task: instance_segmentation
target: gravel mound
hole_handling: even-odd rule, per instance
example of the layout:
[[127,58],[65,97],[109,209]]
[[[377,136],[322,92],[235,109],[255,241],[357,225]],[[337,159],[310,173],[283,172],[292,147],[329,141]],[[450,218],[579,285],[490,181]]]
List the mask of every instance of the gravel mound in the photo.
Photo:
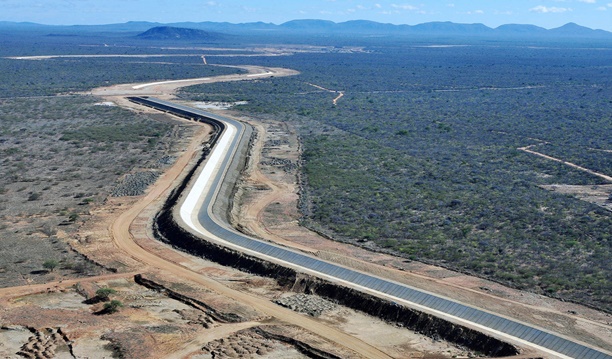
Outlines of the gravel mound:
[[212,358],[239,358],[264,356],[274,351],[280,347],[282,347],[282,343],[265,338],[251,330],[244,330],[236,333],[227,338],[223,338],[207,343],[202,349],[210,354]]
[[144,194],[146,190],[150,185],[156,181],[159,176],[159,172],[148,171],[144,171],[126,175],[123,179],[121,179],[115,188],[111,193],[111,196],[115,197],[130,196],[136,196]]
[[335,303],[314,295],[300,294],[293,295],[295,296],[281,298],[275,301],[275,303],[293,310],[297,312],[304,313],[314,317],[319,317],[323,312],[337,308]]
[[278,139],[273,139],[275,140],[270,140],[266,141],[264,146],[267,147],[278,147],[282,145],[288,145],[289,143],[290,142],[285,139],[280,140]]
[[281,168],[282,170],[286,172],[290,172],[296,169],[297,165],[292,161],[287,159],[277,158],[273,158],[273,157],[269,159],[270,160],[260,162],[262,165],[273,166]]

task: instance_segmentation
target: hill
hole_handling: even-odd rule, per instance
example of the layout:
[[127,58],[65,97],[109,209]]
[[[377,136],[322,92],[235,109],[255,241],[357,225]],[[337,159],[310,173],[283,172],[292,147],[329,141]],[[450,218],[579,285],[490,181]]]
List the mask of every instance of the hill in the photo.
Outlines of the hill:
[[157,26],[159,27],[154,27],[136,36],[139,38],[147,40],[179,40],[192,41],[196,40],[209,41],[214,41],[222,38],[222,34],[197,29],[166,26]]

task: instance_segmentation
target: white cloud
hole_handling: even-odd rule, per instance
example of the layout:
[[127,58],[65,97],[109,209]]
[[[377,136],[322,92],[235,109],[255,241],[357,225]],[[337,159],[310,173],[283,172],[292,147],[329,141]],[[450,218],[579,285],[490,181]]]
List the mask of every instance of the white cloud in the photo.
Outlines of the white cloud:
[[207,7],[208,6],[212,6],[211,7],[219,5],[217,2],[213,1],[210,1],[206,2]]
[[362,5],[356,5],[355,7],[347,9],[346,12],[351,14],[356,12],[359,11],[368,10],[370,9]]
[[605,6],[601,6],[597,8],[597,10],[602,11],[607,11],[608,8]]
[[543,13],[562,13],[572,11],[572,9],[570,8],[550,7],[548,7],[540,5],[533,8],[529,9],[530,12]]
[[378,3],[377,2],[374,6],[374,7],[379,9],[382,8],[382,5]]
[[580,2],[591,4],[597,3],[596,2],[596,0],[577,0]]
[[455,4],[454,3],[450,3],[446,5],[449,7],[452,8],[456,7],[455,6]]
[[258,9],[256,8],[246,6],[242,6],[242,10],[245,12],[250,13],[254,13],[258,12]]
[[399,4],[391,4],[392,7],[398,9],[411,11],[418,10],[419,8],[415,6],[407,4],[397,5]]

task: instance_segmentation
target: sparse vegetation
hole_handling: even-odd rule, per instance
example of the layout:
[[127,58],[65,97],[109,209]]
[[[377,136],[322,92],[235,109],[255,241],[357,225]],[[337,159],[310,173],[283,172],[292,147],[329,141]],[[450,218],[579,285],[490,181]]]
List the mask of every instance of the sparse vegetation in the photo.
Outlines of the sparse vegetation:
[[43,266],[46,270],[51,271],[53,271],[58,267],[59,263],[57,260],[51,259],[50,260],[46,260],[43,264]]
[[121,301],[117,300],[111,300],[111,301],[104,304],[104,312],[110,314],[118,312],[121,307],[123,307],[123,303]]
[[27,201],[35,201],[40,199],[41,198],[41,194],[36,192],[32,192],[28,197]]
[[77,143],[106,142],[104,143],[115,142],[131,142],[143,139],[152,139],[159,138],[168,127],[160,123],[152,123],[148,126],[144,126],[137,124],[118,124],[106,126],[97,126],[84,128],[74,131],[66,131],[59,140],[66,141],[73,141]]
[[[222,75],[234,73],[238,70],[221,67],[202,66],[201,54],[195,54],[191,57],[164,57],[162,64],[159,57],[134,59],[116,58],[60,58],[41,61],[29,61],[8,59],[0,57],[0,69],[5,69],[3,79],[0,83],[0,89],[1,97],[54,96],[59,93],[66,93],[80,91],[86,91],[93,88],[118,83],[124,83],[143,82],[164,79],[178,79]],[[1,56],[22,55],[24,51],[17,53],[6,53],[16,48],[2,48],[0,52]],[[61,43],[58,47],[66,46],[64,54],[74,52],[74,47]],[[36,50],[47,54],[59,50],[40,47]],[[23,44],[13,44],[13,46],[23,46]]]
[[[179,134],[186,129],[161,122],[112,106],[97,106],[98,99],[85,96],[59,96],[48,98],[16,99],[0,99],[0,176],[3,180],[0,196],[0,236],[2,243],[0,262],[10,264],[11,270],[0,271],[0,283],[4,286],[23,284],[27,281],[40,282],[51,279],[50,271],[40,271],[40,265],[51,256],[60,263],[72,263],[68,266],[59,265],[52,268],[64,276],[101,274],[103,270],[74,251],[62,240],[57,238],[58,228],[73,239],[80,223],[87,223],[93,203],[101,203],[119,187],[126,188],[118,181],[131,171],[155,171],[169,165],[161,159],[168,158],[174,139],[170,137],[172,133]],[[86,131],[89,127],[104,129],[89,136]],[[141,193],[150,182],[136,189]],[[69,136],[70,140],[58,140],[64,136]]]
[[115,290],[111,288],[101,288],[96,291],[96,297],[101,301],[107,301],[109,300],[111,295],[116,293],[116,290]]

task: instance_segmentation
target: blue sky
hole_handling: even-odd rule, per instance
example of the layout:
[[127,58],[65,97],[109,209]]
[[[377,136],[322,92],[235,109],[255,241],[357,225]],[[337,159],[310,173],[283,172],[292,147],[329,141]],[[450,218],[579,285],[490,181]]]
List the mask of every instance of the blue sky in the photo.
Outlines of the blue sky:
[[612,31],[612,0],[435,0],[431,1],[389,0],[316,0],[302,1],[280,0],[66,0],[0,0],[0,21],[28,21],[49,24],[104,24],[131,21],[175,22],[186,21],[200,22],[205,21],[250,22],[261,21],[279,24],[294,19],[324,19],[338,22],[359,19],[364,19],[387,23],[412,25],[432,21],[450,21],[462,23],[483,23],[491,27],[511,23],[532,24],[547,28],[557,27],[569,22],[574,22],[584,26]]

